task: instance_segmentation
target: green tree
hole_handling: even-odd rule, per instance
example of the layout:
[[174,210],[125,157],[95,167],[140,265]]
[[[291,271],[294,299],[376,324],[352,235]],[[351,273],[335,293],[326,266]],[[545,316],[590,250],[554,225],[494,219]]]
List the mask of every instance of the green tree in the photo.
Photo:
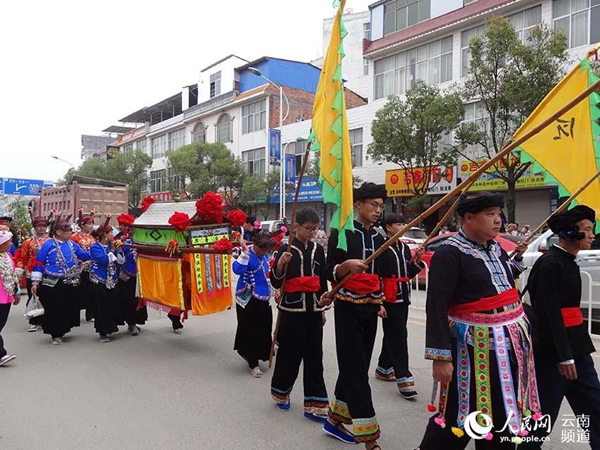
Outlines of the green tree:
[[60,185],[66,185],[74,175],[93,179],[97,179],[127,184],[129,195],[129,206],[133,208],[137,207],[141,200],[142,192],[148,183],[147,169],[152,166],[152,158],[141,151],[136,149],[135,151],[117,154],[114,158],[108,160],[99,157],[95,157],[85,161],[76,169],[71,168],[58,183]]
[[28,207],[28,201],[24,198],[20,197],[8,204],[8,210],[13,219],[13,232],[22,233],[22,230],[25,230],[25,233],[30,234],[31,226],[31,220]]
[[[567,41],[564,35],[555,33],[544,24],[534,28],[525,44],[520,41],[508,20],[500,17],[493,17],[484,35],[472,39],[468,46],[471,56],[468,73],[463,86],[457,91],[465,103],[476,101],[476,118],[462,125],[455,137],[458,152],[473,163],[482,157],[491,159],[510,141],[514,133],[541,101],[560,80],[564,76],[567,59]],[[529,164],[521,164],[519,152],[513,152],[488,171],[507,183],[507,199],[508,221],[515,222],[516,195],[516,182],[528,168]]]
[[105,168],[105,177],[109,180],[128,184],[129,202],[129,207],[134,208],[139,205],[142,198],[142,193],[148,185],[148,178],[147,171],[152,165],[152,158],[137,148],[134,152],[120,153],[115,157],[106,161]]
[[[373,159],[384,160],[396,164],[402,168],[412,181],[409,185],[412,193],[418,199],[424,196],[428,190],[430,177],[437,166],[450,166],[456,163],[456,151],[451,145],[445,146],[441,144],[442,137],[452,133],[460,123],[464,108],[460,98],[457,94],[443,95],[436,86],[429,86],[419,79],[413,88],[408,90],[404,101],[397,96],[390,96],[384,107],[377,112],[371,128],[373,140],[368,149],[368,153]],[[418,201],[415,205],[422,205]]]
[[197,142],[183,146],[177,150],[167,150],[168,165],[182,180],[183,184],[182,188],[196,198],[200,198],[208,191],[216,192],[220,190],[225,190],[227,203],[236,204],[237,192],[241,189],[244,179],[244,172],[240,160],[234,157],[230,150],[222,143],[214,143]]
[[239,207],[243,207],[247,208],[253,205],[256,205],[264,201],[264,195],[266,188],[266,181],[262,176],[245,173],[243,182],[241,187],[237,193],[235,205]]

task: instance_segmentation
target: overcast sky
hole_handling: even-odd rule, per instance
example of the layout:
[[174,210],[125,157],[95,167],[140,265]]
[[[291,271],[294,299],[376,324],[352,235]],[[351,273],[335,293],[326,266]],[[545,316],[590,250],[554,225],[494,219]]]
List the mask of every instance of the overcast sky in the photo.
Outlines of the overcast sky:
[[[321,55],[323,19],[333,15],[332,0],[228,0],[175,0],[152,2],[138,0],[68,1],[35,0],[3,2],[0,22],[3,68],[0,75],[0,90],[2,131],[0,177],[56,180],[68,170],[69,164],[50,158],[55,155],[68,161],[76,166],[80,164],[81,134],[101,135],[101,131],[128,114],[177,93],[182,86],[197,82],[201,69],[232,53],[250,61],[264,55],[310,62]],[[364,12],[374,0],[347,0],[346,8]]]

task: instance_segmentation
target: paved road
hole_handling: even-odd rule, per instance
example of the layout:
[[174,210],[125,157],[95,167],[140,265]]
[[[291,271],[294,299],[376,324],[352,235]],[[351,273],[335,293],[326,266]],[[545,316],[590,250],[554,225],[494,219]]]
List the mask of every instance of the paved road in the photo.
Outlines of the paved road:
[[[152,310],[150,319],[136,338],[121,330],[109,344],[100,344],[91,324],[83,324],[68,335],[63,346],[51,346],[49,337],[39,333],[26,333],[26,320],[21,316],[25,306],[13,307],[8,324],[3,333],[8,350],[19,356],[11,364],[0,368],[0,399],[2,407],[0,422],[0,449],[13,450],[43,449],[47,450],[178,449],[343,449],[345,445],[323,434],[318,425],[302,418],[302,390],[299,385],[292,395],[293,410],[285,414],[276,410],[269,394],[271,372],[267,369],[262,379],[251,379],[245,363],[232,349],[236,323],[234,310],[203,317],[190,317],[181,335],[172,334],[167,317]],[[381,445],[385,449],[412,449],[419,443],[429,415],[425,408],[430,389],[430,363],[423,359],[424,331],[421,312],[416,311],[409,327],[412,367],[421,396],[417,402],[408,402],[398,395],[393,384],[372,379],[371,383],[376,410],[382,429]],[[333,391],[337,371],[332,315],[325,329],[325,377],[329,392]],[[547,449],[584,449],[585,445],[554,444]],[[373,363],[373,368],[381,345],[378,338]]]

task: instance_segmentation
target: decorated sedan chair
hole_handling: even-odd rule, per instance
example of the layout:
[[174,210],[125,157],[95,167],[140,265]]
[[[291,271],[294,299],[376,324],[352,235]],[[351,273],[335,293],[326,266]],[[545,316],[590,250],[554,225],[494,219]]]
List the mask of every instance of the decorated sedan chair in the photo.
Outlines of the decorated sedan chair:
[[174,314],[183,312],[185,317],[190,309],[193,315],[204,315],[223,311],[232,307],[232,248],[240,243],[239,227],[247,220],[245,214],[239,210],[224,211],[222,197],[209,191],[205,196],[196,202],[155,202],[146,197],[142,204],[142,214],[134,221],[133,246],[137,251],[138,285],[139,297],[146,301],[149,306]]

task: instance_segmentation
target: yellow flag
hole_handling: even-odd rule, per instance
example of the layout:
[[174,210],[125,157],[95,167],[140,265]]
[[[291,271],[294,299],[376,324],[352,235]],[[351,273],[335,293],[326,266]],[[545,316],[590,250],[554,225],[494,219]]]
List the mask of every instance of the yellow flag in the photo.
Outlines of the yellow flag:
[[325,203],[333,203],[337,205],[337,209],[331,221],[331,226],[339,230],[338,248],[346,249],[346,230],[354,231],[353,222],[353,188],[351,150],[346,112],[346,108],[342,75],[342,61],[344,57],[343,38],[347,33],[342,20],[342,16],[345,4],[345,0],[333,2],[338,9],[334,19],[330,42],[325,56],[315,97],[312,116],[312,128],[309,140],[311,144],[311,150],[321,152],[320,163],[320,176],[319,180],[322,184],[323,199]]
[[[526,153],[521,159],[525,162],[533,160],[540,166],[571,195],[598,172],[598,161],[595,148],[598,144],[594,135],[596,124],[591,121],[600,110],[596,111],[600,97],[594,93],[587,99],[579,103],[539,133],[526,141],[519,147]],[[532,129],[587,88],[594,77],[590,72],[589,63],[586,57],[582,62],[569,73],[544,99],[515,134],[514,139],[517,139]],[[588,205],[596,210],[596,217],[600,220],[600,181],[596,180],[576,198],[578,203]]]

